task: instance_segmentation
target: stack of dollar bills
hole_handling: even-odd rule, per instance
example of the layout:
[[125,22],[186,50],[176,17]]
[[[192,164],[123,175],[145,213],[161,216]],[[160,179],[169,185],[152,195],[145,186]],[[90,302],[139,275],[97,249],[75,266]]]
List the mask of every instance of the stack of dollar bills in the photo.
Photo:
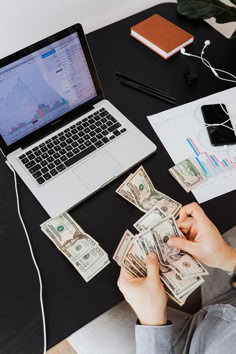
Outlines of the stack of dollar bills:
[[149,252],[155,252],[158,257],[160,265],[160,276],[167,294],[170,298],[182,306],[185,302],[188,296],[199,286],[204,282],[203,276],[208,275],[208,273],[201,263],[188,254],[175,248],[168,247],[167,242],[170,237],[184,237],[177,225],[175,219],[182,205],[155,189],[149,177],[142,166],[134,174],[130,175],[122,185],[118,188],[116,192],[144,212],[146,213],[133,225],[138,232],[135,236],[128,229],[124,234],[118,246],[113,258],[117,263],[135,277],[147,277],[146,261],[146,257]]
[[187,193],[194,189],[200,185],[207,181],[207,179],[199,165],[197,165],[197,164],[193,158],[190,157],[169,169],[170,174],[174,177],[179,184],[184,188]]
[[58,217],[47,221],[40,225],[41,229],[55,245],[72,264],[87,283],[91,279],[110,263],[108,255],[91,236],[86,233],[71,217],[67,212]]

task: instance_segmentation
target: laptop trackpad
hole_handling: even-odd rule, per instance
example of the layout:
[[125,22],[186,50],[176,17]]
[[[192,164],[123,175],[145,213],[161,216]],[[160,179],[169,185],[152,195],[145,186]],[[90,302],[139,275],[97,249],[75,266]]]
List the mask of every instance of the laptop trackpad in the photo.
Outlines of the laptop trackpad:
[[102,152],[93,157],[92,157],[78,167],[73,170],[75,174],[84,185],[90,190],[101,187],[101,186],[109,181],[118,175],[121,171],[122,167],[109,152],[103,150]]

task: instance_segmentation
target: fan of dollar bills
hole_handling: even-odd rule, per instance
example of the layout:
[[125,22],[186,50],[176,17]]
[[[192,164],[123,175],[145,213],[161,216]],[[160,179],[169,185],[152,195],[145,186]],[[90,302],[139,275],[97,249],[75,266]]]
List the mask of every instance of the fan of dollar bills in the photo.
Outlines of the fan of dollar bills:
[[65,213],[58,217],[47,221],[40,225],[41,229],[63,254],[72,264],[87,283],[90,280],[110,263],[108,255],[98,244],[93,238],[89,235],[71,218],[69,214]]
[[125,268],[130,273],[136,277],[144,277],[147,275],[146,262],[146,257],[149,252],[155,252],[158,256],[160,264],[160,277],[164,285],[167,295],[173,300],[182,306],[185,302],[188,296],[199,286],[204,282],[202,276],[208,275],[208,273],[201,263],[185,252],[172,248],[168,247],[167,242],[170,237],[184,237],[176,224],[175,219],[182,205],[155,189],[149,177],[142,166],[134,173],[130,175],[116,191],[120,195],[145,213],[134,225],[138,233],[134,236],[128,229],[124,234],[118,246],[113,258],[120,266]]

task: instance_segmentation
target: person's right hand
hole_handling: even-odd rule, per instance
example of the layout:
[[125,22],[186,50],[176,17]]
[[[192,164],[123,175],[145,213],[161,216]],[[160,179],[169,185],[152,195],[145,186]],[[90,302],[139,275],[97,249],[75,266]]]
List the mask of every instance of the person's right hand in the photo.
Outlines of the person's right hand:
[[168,240],[168,246],[183,250],[193,256],[198,260],[208,266],[222,269],[230,272],[234,270],[236,265],[236,253],[232,247],[224,241],[218,230],[197,203],[192,203],[181,208],[177,222],[178,226],[186,237],[186,239],[178,237],[173,237]]

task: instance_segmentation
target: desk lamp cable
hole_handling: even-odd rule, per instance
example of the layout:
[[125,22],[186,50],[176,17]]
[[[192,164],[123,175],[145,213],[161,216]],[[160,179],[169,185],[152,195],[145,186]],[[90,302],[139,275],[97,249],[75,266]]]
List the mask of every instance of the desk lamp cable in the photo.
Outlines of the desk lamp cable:
[[[40,303],[42,316],[43,330],[43,339],[44,343],[43,348],[43,354],[46,354],[47,343],[46,328],[45,314],[44,310],[43,299],[42,292],[43,294],[43,289],[42,280],[39,268],[35,259],[35,258],[30,240],[26,227],[21,214],[19,196],[17,182],[17,176],[15,171],[8,161],[7,160],[5,161],[7,165],[13,173],[14,177],[15,191],[16,195],[17,209],[19,217],[20,220],[25,233],[28,244],[33,262],[35,266],[38,275],[40,290]],[[4,157],[6,157],[6,156],[1,149],[0,149]]]

